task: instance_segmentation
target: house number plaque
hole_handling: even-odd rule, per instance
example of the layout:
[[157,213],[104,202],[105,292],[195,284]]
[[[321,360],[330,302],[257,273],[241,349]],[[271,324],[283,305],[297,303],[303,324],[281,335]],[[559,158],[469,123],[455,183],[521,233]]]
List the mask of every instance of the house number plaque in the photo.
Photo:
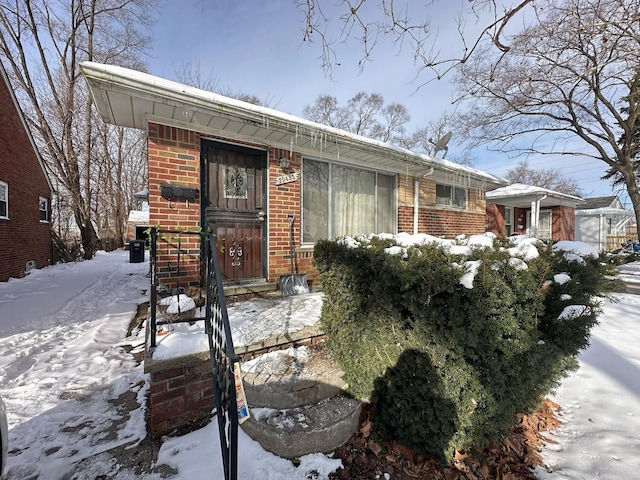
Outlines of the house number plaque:
[[296,172],[291,174],[279,176],[274,179],[274,184],[276,185],[280,185],[293,182],[298,180],[300,175],[299,172]]

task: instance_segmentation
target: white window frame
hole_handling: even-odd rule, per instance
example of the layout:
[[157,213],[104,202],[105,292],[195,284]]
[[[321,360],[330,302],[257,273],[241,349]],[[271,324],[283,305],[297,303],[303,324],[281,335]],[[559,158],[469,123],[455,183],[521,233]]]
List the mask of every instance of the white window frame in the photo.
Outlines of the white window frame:
[[[468,201],[468,189],[464,187],[440,183],[436,183],[436,205],[441,206],[459,209],[467,209]],[[442,203],[438,200],[445,197],[441,196],[438,196],[438,188],[449,188],[448,201],[444,203]],[[464,192],[464,204],[460,205],[455,203],[456,194],[456,190]]]
[[4,190],[4,195],[0,195],[0,203],[3,203],[5,207],[5,214],[0,213],[0,219],[8,220],[9,218],[9,190],[8,185],[6,182],[0,181],[0,189]]
[[389,227],[393,230],[387,233],[395,233],[397,229],[397,201],[396,197],[397,187],[397,175],[392,174],[374,169],[364,168],[360,166],[349,165],[339,162],[328,160],[322,160],[312,157],[303,157],[302,176],[302,188],[301,194],[303,199],[301,224],[303,231],[301,243],[309,246],[314,244],[318,239],[309,239],[314,235],[307,235],[306,230],[309,225],[305,218],[307,215],[314,216],[312,209],[304,203],[305,191],[305,162],[314,162],[326,165],[328,170],[327,182],[326,217],[324,219],[326,222],[327,236],[330,238],[335,238],[336,234],[334,225],[335,205],[333,196],[334,188],[333,176],[336,168],[343,168],[366,172],[371,172],[375,174],[375,178],[373,187],[375,191],[374,198],[375,225],[375,230],[379,230],[384,228],[381,224],[383,217],[382,211],[379,207],[379,202],[383,202],[387,199],[378,196],[382,187],[379,180],[379,176],[387,177],[390,181],[389,190],[389,209],[388,213],[390,217],[386,219],[389,223]]
[[[553,210],[549,209],[540,210],[538,221],[538,227],[537,238],[541,240],[547,241],[551,241],[553,237]],[[531,218],[531,209],[527,213],[527,217],[528,225],[527,232],[529,235],[533,235],[531,228],[532,221]],[[548,229],[542,229],[542,218],[548,219]]]
[[[45,197],[39,197],[39,210],[40,222],[43,223],[49,223],[49,200]],[[44,220],[42,217],[42,213],[44,212]],[[43,203],[44,205],[44,211],[43,209]]]
[[[505,205],[504,223],[505,227],[505,232],[506,236],[510,236],[514,231],[513,227],[514,219],[514,208],[512,207],[506,207]],[[508,223],[507,220],[508,216],[510,220]],[[507,214],[507,212],[510,212],[510,215]]]

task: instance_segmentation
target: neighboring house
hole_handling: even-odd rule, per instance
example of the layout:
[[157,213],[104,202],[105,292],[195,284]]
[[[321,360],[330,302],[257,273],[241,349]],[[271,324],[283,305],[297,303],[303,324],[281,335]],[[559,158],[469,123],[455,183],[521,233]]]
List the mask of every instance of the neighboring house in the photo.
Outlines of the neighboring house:
[[[290,273],[289,219],[293,222],[296,269],[313,277],[315,272],[312,266],[314,243],[320,239],[377,232],[424,232],[439,236],[482,233],[486,226],[485,191],[504,185],[504,180],[475,169],[366,138],[264,107],[258,106],[121,67],[85,62],[81,67],[98,110],[104,121],[118,125],[148,131],[149,203],[149,223],[167,229],[205,227],[217,234],[223,279],[226,283],[275,282],[280,275]],[[174,241],[179,251],[198,251],[184,236]],[[195,283],[198,276],[192,276],[187,281]]]
[[631,231],[630,227],[635,226],[635,217],[634,212],[625,209],[618,197],[611,196],[587,198],[576,212],[576,239],[591,244],[600,251],[607,251],[619,248],[623,242],[630,238],[638,238],[634,227]]
[[134,193],[137,203],[137,209],[129,212],[127,223],[126,243],[132,240],[147,240],[147,231],[150,227],[149,218],[148,189],[144,189],[144,190]]
[[499,235],[505,236],[527,234],[545,240],[551,240],[555,241],[575,239],[575,209],[583,200],[579,197],[573,196],[539,187],[520,184],[508,185],[486,193],[487,213],[487,230]]
[[11,87],[4,67],[0,65],[0,281],[22,277],[32,269],[50,265],[52,260],[52,245],[50,224],[51,200],[53,188],[15,95]]

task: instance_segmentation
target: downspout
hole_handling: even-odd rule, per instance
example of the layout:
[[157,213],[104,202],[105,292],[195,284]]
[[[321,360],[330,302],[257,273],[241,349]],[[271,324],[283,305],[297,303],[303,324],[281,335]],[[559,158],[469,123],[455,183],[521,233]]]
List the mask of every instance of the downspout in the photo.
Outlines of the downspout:
[[598,240],[599,248],[599,252],[603,252],[604,250],[604,233],[606,226],[605,227],[605,222],[602,221],[604,217],[602,213],[600,213],[599,218],[599,223],[598,234],[599,238]]
[[548,197],[544,194],[542,197],[538,198],[532,202],[531,207],[532,208],[531,217],[532,236],[538,238],[539,232],[540,210],[541,202]]
[[415,178],[414,183],[414,201],[413,230],[413,234],[418,234],[419,205],[419,180]]
[[[414,204],[413,233],[416,234],[420,232],[418,232],[419,218],[419,178],[414,179]],[[423,178],[426,178],[433,174],[435,168],[430,167],[428,171],[423,174]]]

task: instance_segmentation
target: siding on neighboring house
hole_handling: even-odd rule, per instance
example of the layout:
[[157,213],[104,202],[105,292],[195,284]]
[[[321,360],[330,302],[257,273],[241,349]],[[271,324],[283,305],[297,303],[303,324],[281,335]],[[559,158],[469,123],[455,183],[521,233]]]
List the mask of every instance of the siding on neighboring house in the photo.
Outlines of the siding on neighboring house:
[[22,277],[26,274],[27,268],[41,268],[51,264],[52,252],[51,234],[49,221],[40,221],[40,197],[47,199],[47,219],[51,214],[51,187],[40,160],[34,149],[34,145],[14,96],[11,90],[4,70],[0,66],[0,182],[4,182],[8,188],[8,218],[0,218],[0,281]]

